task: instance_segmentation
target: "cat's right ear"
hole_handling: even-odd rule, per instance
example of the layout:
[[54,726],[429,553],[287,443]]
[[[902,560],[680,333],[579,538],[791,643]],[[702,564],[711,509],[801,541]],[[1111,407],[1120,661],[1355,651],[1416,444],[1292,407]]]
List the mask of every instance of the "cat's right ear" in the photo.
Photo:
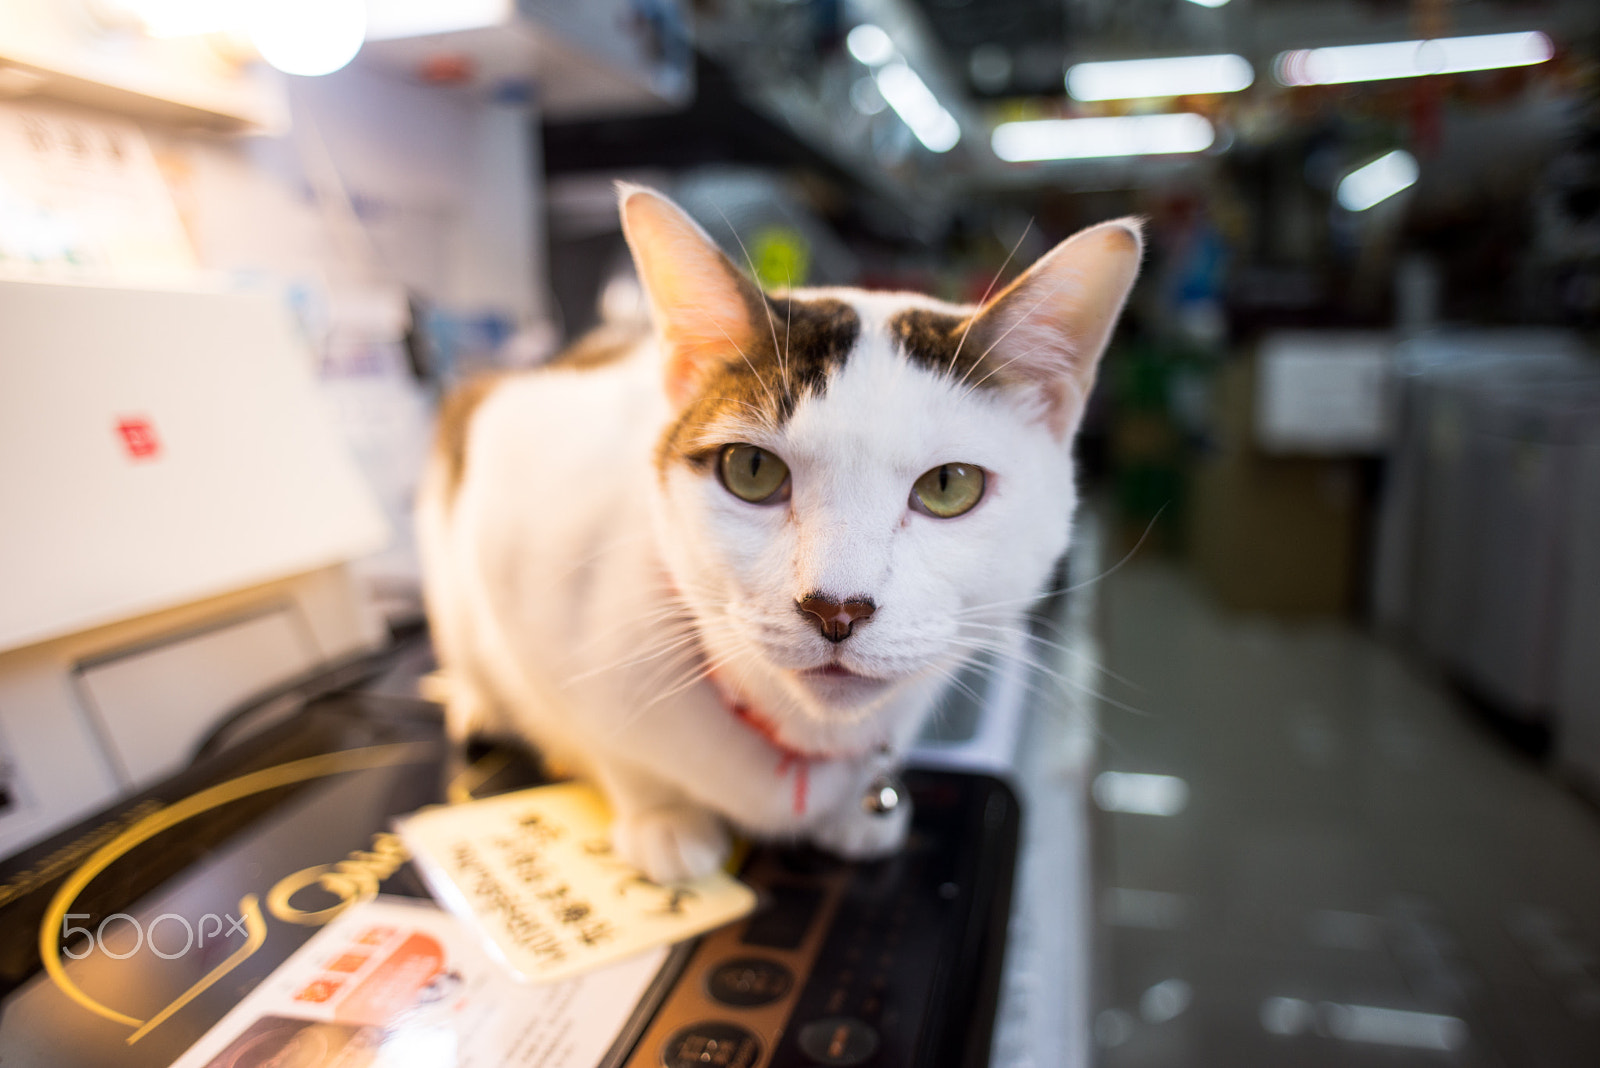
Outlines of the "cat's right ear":
[[758,288],[740,273],[709,237],[683,210],[659,193],[638,185],[618,183],[621,222],[664,349],[664,380],[669,400],[680,407],[695,396],[701,379],[756,343],[755,319],[764,299]]
[[1143,252],[1142,219],[1124,218],[1089,227],[1056,246],[981,309],[972,321],[971,339],[985,355],[992,355],[1000,380],[1023,384],[1045,403],[1046,422],[1063,441],[1075,430],[1095,379],[1097,365],[1137,276]]

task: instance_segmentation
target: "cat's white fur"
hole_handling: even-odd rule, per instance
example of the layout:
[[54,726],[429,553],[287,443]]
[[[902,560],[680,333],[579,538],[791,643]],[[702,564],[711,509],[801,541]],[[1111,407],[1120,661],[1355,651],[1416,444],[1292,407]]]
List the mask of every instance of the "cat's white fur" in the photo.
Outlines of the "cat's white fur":
[[[1069,443],[1094,366],[1138,264],[1137,228],[1121,221],[1107,244],[1009,298],[1010,334],[1029,333],[1028,352],[1000,340],[996,355],[1039,364],[1053,343],[1059,367],[1033,375],[1040,387],[984,388],[931,372],[898,353],[883,324],[908,305],[971,313],[921,297],[840,290],[796,292],[846,301],[860,318],[859,342],[821,395],[805,396],[780,427],[757,419],[707,432],[763,447],[789,464],[793,489],[787,506],[754,506],[732,496],[716,477],[679,462],[657,466],[656,446],[692,385],[663,318],[735,312],[717,300],[710,241],[659,194],[624,188],[624,217],[661,332],[620,361],[586,370],[551,369],[507,379],[479,405],[466,432],[467,465],[453,496],[442,458],[431,469],[417,510],[428,601],[441,662],[454,682],[449,714],[453,737],[478,729],[510,731],[534,741],[552,760],[598,782],[614,808],[617,851],[657,880],[704,874],[727,856],[729,825],[758,835],[805,837],[848,856],[874,855],[896,847],[908,827],[908,805],[885,817],[863,811],[862,793],[883,764],[911,744],[943,687],[972,652],[1004,638],[1067,547],[1076,499]],[[987,493],[969,514],[943,521],[908,508],[910,488],[921,473],[951,461],[978,465],[987,472]],[[846,641],[830,644],[795,606],[813,589],[872,597],[878,608]],[[736,701],[755,710],[788,748],[809,753],[803,811],[796,812],[795,763],[729,708]],[[800,675],[831,660],[875,681]],[[1088,327],[1050,325],[1064,301]],[[1072,283],[1073,301],[1039,286]],[[783,334],[782,321],[755,325]]]

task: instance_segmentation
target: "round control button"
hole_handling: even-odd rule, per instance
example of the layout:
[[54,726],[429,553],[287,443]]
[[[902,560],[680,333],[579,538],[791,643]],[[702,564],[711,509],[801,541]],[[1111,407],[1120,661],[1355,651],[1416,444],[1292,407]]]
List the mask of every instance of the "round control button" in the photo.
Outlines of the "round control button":
[[878,1033],[863,1021],[850,1017],[828,1017],[805,1025],[798,1031],[797,1042],[802,1052],[812,1061],[827,1068],[852,1068],[869,1060],[877,1050],[879,1043]]
[[675,1032],[663,1046],[661,1056],[664,1068],[751,1068],[759,1061],[762,1047],[756,1036],[745,1028],[733,1024],[713,1021],[694,1024]]
[[708,990],[712,998],[726,1005],[745,1008],[768,1004],[785,996],[793,986],[793,974],[790,969],[775,961],[758,957],[745,957],[728,961],[716,967],[711,973],[707,981]]

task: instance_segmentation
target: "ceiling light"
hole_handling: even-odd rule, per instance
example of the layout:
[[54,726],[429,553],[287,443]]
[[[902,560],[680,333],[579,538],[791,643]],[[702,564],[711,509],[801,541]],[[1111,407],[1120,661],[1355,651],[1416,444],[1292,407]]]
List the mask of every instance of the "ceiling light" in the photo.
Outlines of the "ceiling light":
[[504,0],[378,0],[368,4],[367,41],[396,39],[488,28],[500,24],[505,18],[508,5]]
[[1010,162],[1199,152],[1209,147],[1214,141],[1214,128],[1202,115],[1188,113],[1120,117],[1008,122],[995,127],[991,143],[996,156]]
[[1269,997],[1260,1005],[1259,1018],[1264,1030],[1276,1035],[1297,1035],[1314,1030],[1319,1034],[1347,1041],[1450,1052],[1463,1048],[1469,1038],[1467,1024],[1457,1017],[1380,1007],[1322,1002],[1316,1005],[1299,998]]
[[232,29],[240,25],[242,4],[236,0],[103,0],[90,10],[104,22],[116,24],[129,20],[150,36],[159,38],[201,35]]
[[1274,62],[1276,76],[1283,85],[1338,84],[1475,71],[1536,64],[1549,60],[1555,54],[1549,37],[1540,32],[1524,32],[1295,50],[1280,53]]
[[275,68],[287,74],[310,76],[329,74],[347,65],[359,51],[365,38],[366,14],[364,0],[271,0],[255,4],[250,27],[251,40],[266,61]]
[[1315,1006],[1300,998],[1270,997],[1261,1004],[1259,1016],[1263,1029],[1277,1035],[1295,1035],[1314,1030],[1321,1035],[1352,1042],[1451,1052],[1463,1048],[1469,1037],[1466,1022],[1452,1016],[1380,1007],[1322,1002]]
[[1253,84],[1254,74],[1252,66],[1240,55],[1224,54],[1076,64],[1066,74],[1066,85],[1072,97],[1084,101],[1142,98],[1237,92]]
[[1462,1048],[1467,1037],[1467,1026],[1461,1019],[1444,1015],[1371,1006],[1324,1003],[1318,1007],[1326,1032],[1333,1037],[1347,1041],[1450,1052]]
[[846,45],[852,56],[865,65],[874,67],[883,65],[893,58],[896,51],[892,40],[884,30],[875,24],[863,23],[853,28],[846,37]]
[[1226,5],[1230,0],[1190,0],[1191,3],[1208,8],[1215,8]]
[[1140,998],[1140,1016],[1148,1023],[1165,1023],[1184,1013],[1193,1002],[1193,990],[1190,984],[1179,978],[1171,978],[1159,982],[1148,988]]
[[1130,888],[1111,887],[1101,897],[1101,920],[1110,925],[1155,930],[1178,930],[1186,925],[1189,912],[1189,901],[1181,895],[1169,892]]
[[1353,212],[1366,210],[1413,185],[1418,178],[1419,168],[1416,159],[1405,150],[1394,150],[1348,174],[1339,183],[1336,194],[1339,205]]
[[1097,776],[1093,783],[1092,792],[1096,804],[1104,811],[1163,816],[1172,816],[1184,811],[1189,797],[1189,787],[1184,779],[1168,775],[1106,771]]
[[875,76],[877,86],[884,99],[925,147],[936,153],[948,152],[959,142],[961,134],[959,123],[942,105],[916,72],[902,61],[896,61],[879,69]]

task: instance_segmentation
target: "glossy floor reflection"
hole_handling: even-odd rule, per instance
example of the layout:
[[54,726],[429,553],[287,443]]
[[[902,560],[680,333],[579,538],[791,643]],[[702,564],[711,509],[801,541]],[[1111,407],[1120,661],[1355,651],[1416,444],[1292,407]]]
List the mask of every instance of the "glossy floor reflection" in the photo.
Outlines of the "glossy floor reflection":
[[1331,622],[1289,623],[1223,614],[1177,566],[1131,563],[1100,584],[1105,694],[1137,711],[1102,705],[1101,774],[1095,781],[1098,1000],[1094,1027],[1099,1063],[1106,1066],[1373,1065],[1600,1066],[1600,809],[1571,794],[1545,768],[1501,739],[1415,661],[1349,626]]

